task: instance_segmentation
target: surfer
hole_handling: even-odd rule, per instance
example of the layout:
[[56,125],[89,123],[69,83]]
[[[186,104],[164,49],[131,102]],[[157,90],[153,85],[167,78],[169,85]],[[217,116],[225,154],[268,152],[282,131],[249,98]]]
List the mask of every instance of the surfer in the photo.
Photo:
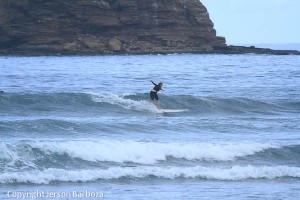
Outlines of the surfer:
[[[156,105],[157,108],[160,109],[159,97],[158,97],[157,93],[159,90],[163,90],[162,87],[163,87],[163,83],[155,84],[157,83],[154,83],[151,79],[152,84],[153,82],[154,87],[150,92],[150,97],[152,101],[153,104]],[[153,100],[155,99],[156,101]]]

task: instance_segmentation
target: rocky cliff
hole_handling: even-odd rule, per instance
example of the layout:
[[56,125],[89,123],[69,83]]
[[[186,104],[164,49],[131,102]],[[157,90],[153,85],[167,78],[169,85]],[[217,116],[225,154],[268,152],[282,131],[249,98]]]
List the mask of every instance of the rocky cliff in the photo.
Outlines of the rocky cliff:
[[10,0],[8,1],[0,1],[0,53],[5,54],[93,54],[120,53],[161,53],[184,52],[211,52],[215,48],[226,47],[224,37],[217,37],[213,24],[206,9],[199,0]]
[[298,51],[276,51],[269,49],[258,49],[254,47],[242,47],[226,46],[224,37],[218,37],[206,9],[199,0],[2,0],[0,4],[0,54],[45,55],[67,54],[71,55],[78,54],[82,55],[117,54],[170,53],[249,53],[272,54],[300,54]]

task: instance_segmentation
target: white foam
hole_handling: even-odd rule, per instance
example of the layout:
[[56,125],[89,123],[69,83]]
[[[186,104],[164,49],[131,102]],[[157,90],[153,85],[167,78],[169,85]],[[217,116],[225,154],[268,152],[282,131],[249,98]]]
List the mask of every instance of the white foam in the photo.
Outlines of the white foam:
[[17,156],[16,153],[8,148],[6,143],[2,142],[0,144],[0,159],[3,160],[11,160],[12,158]]
[[38,142],[34,141],[26,143],[34,148],[37,148],[47,154],[58,154],[63,155],[65,154],[71,157],[94,162],[101,161],[106,161],[119,163],[130,162],[142,164],[155,164],[160,161],[166,161],[170,157],[189,160],[228,161],[236,160],[236,158],[251,155],[269,148],[279,148],[276,145],[250,142],[246,143],[221,143],[217,144],[198,142],[186,142],[182,143],[176,142],[163,143],[157,142],[119,141],[114,140],[101,140],[97,141],[42,141]]
[[0,160],[2,160],[5,168],[7,169],[10,168],[14,168],[16,165],[24,167],[24,166],[29,167],[33,167],[36,165],[32,162],[34,158],[31,157],[21,150],[22,151],[19,150],[17,146],[13,145],[6,144],[5,142],[1,142],[0,145]]
[[123,108],[128,110],[143,111],[147,111],[157,113],[161,113],[161,111],[154,106],[151,102],[144,100],[137,101],[130,99],[123,98],[127,95],[120,95],[109,93],[100,93],[90,92],[87,94],[91,95],[92,101],[97,102],[106,103],[110,103],[108,104],[119,106]]
[[276,166],[272,167],[268,166],[234,166],[230,168],[215,168],[196,166],[198,167],[149,167],[141,166],[139,167],[113,167],[106,169],[82,170],[71,170],[49,168],[42,171],[36,170],[24,172],[13,172],[0,174],[0,183],[23,183],[46,184],[54,181],[65,182],[86,182],[100,180],[111,180],[123,178],[138,179],[153,177],[165,179],[186,178],[186,179],[193,178],[197,178],[213,180],[234,181],[238,181],[248,179],[273,179],[286,177],[293,178],[300,178],[300,168],[296,167],[280,166]]

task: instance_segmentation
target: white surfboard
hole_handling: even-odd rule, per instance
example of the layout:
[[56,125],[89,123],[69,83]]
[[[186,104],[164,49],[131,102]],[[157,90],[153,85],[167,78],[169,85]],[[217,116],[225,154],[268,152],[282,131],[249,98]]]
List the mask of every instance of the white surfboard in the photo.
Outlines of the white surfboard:
[[188,109],[161,109],[159,110],[165,113],[172,113],[183,112],[188,111]]

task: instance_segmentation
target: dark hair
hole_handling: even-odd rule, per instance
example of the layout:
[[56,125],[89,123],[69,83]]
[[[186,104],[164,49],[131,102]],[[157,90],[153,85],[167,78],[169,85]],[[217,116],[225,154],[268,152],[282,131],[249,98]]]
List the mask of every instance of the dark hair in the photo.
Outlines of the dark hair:
[[164,84],[160,82],[158,85],[162,85]]

